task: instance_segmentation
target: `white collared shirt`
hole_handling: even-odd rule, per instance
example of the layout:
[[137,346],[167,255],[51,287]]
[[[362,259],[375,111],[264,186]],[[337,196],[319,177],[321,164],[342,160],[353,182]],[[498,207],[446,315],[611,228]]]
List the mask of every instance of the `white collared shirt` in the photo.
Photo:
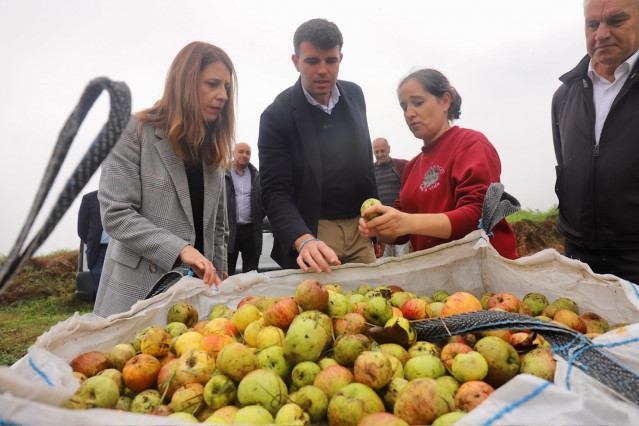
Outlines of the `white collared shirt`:
[[595,130],[596,144],[599,144],[602,129],[613,102],[630,74],[639,56],[639,51],[637,51],[623,63],[617,67],[614,73],[615,81],[611,82],[597,74],[592,64],[592,59],[589,64],[588,75],[593,83],[593,99],[595,107],[596,120],[595,123]]
[[339,100],[340,93],[336,85],[332,89],[331,95],[329,99],[328,106],[325,106],[316,101],[307,91],[302,85],[304,94],[307,100],[311,105],[316,107],[320,109],[324,112],[330,115],[333,109]]

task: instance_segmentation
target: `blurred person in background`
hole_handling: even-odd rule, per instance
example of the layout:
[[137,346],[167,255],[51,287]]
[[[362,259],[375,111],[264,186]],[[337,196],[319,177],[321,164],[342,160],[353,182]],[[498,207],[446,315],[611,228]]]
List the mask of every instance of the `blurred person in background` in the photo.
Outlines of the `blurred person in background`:
[[[452,120],[459,118],[461,111],[461,97],[441,72],[431,69],[423,69],[414,72],[403,79],[398,87],[398,96],[405,120],[415,137],[423,141],[421,152],[407,164],[404,170],[399,198],[394,208],[377,204],[363,211],[358,227],[363,236],[371,237],[380,236],[384,242],[398,244],[409,239],[414,250],[422,250],[463,237],[477,228],[481,218],[485,195],[489,185],[500,181],[501,165],[497,151],[481,132],[450,125]],[[512,259],[517,258],[516,239],[513,231],[504,218],[500,220],[489,235],[490,243],[502,256]],[[381,214],[368,222],[363,218],[374,213]]]
[[105,256],[110,237],[102,227],[98,197],[98,190],[87,193],[83,196],[79,210],[77,227],[78,235],[86,248],[87,264],[90,271],[94,288],[95,294],[97,294]]
[[228,255],[228,275],[235,275],[238,254],[242,253],[242,273],[258,269],[260,257],[262,250],[264,208],[262,208],[259,172],[254,165],[250,163],[251,149],[247,143],[239,142],[233,150],[233,162],[225,174],[229,236],[227,251]]
[[[399,195],[403,172],[408,160],[392,158],[390,156],[390,146],[386,138],[378,138],[373,141],[373,152],[376,159],[375,166],[375,174],[380,200],[383,205],[389,206],[393,206]],[[409,253],[409,242],[397,245],[384,243],[378,238],[375,246],[377,258],[382,257],[401,256]]]
[[224,180],[224,173],[232,151],[235,120],[234,106],[237,83],[233,63],[221,48],[202,42],[192,42],[183,48],[173,60],[167,75],[163,96],[154,106],[134,114],[120,138],[102,166],[98,196],[100,203],[103,226],[111,237],[93,313],[104,317],[129,310],[136,301],[144,299],[162,275],[178,266],[186,265],[208,286],[219,284],[227,271],[226,252],[228,232]]

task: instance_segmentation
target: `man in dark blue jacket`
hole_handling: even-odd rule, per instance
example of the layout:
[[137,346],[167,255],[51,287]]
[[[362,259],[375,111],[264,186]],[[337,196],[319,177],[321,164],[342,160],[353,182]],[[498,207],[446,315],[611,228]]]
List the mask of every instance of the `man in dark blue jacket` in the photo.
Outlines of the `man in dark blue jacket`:
[[354,83],[337,80],[343,41],[341,33],[334,23],[321,19],[313,19],[301,25],[295,32],[292,60],[301,77],[295,84],[278,95],[275,100],[261,115],[258,143],[263,204],[273,228],[274,246],[271,257],[285,268],[298,268],[330,272],[330,266],[348,262],[370,263],[376,260],[371,240],[360,236],[357,229],[361,204],[368,198],[377,198],[373,159],[364,98],[361,88]]
[[575,68],[561,77],[562,84],[553,96],[552,109],[553,138],[557,163],[557,180],[555,189],[559,200],[558,230],[565,238],[565,255],[589,264],[595,273],[611,273],[639,285],[639,49],[639,0],[588,0],[585,4],[585,30],[588,53]]
[[85,194],[82,199],[78,215],[78,223],[77,225],[78,235],[86,247],[87,264],[90,271],[95,292],[97,295],[104,260],[108,243],[110,239],[107,233],[103,230],[100,213],[100,208],[97,196],[98,190]]
[[228,218],[230,234],[227,248],[228,270],[229,275],[234,275],[239,252],[242,254],[242,273],[258,269],[260,255],[262,251],[264,211],[261,202],[260,179],[258,171],[250,162],[251,154],[251,149],[248,144],[241,142],[235,146],[233,153],[233,164],[226,172],[225,176]]

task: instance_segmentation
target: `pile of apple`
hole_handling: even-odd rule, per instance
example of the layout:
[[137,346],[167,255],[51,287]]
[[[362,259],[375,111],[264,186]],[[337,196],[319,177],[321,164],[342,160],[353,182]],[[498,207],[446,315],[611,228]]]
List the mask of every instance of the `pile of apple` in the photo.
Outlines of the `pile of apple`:
[[443,291],[420,297],[397,286],[378,287],[362,284],[357,290],[344,293],[340,286],[307,279],[297,285],[294,295],[281,298],[246,296],[234,310],[224,305],[213,306],[206,320],[201,320],[198,311],[189,303],[176,303],[167,311],[167,324],[151,326],[139,331],[132,342],[117,344],[109,352],[91,351],[80,355],[69,363],[82,385],[64,406],[71,409],[105,408],[181,418],[193,423],[297,424],[326,423],[333,425],[355,425],[452,424],[476,407],[496,389],[520,373],[528,373],[553,381],[555,366],[550,346],[541,336],[530,330],[498,330],[454,336],[439,342],[417,341],[413,321],[487,309],[524,313],[563,325],[593,337],[610,329],[606,320],[594,312],[580,314],[577,304],[566,297],[549,303],[544,294],[530,293],[521,300],[509,293],[485,294],[479,299],[465,291],[449,294]]

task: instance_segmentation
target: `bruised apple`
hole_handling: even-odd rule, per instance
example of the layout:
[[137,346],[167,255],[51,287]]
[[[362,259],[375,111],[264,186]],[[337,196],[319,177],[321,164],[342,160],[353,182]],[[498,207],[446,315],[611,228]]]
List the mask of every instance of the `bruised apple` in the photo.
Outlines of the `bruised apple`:
[[350,425],[356,425],[364,418],[368,415],[378,412],[383,412],[385,409],[384,403],[374,390],[367,386],[361,383],[351,383],[340,390],[331,398],[328,405],[327,414],[329,424]]
[[89,351],[79,355],[69,363],[74,372],[78,372],[83,374],[88,378],[109,367],[109,362],[106,354],[99,351]]
[[183,301],[172,306],[169,310],[167,314],[167,324],[173,322],[181,322],[185,324],[188,328],[192,328],[199,320],[199,314],[196,308],[192,305]]
[[128,361],[123,368],[122,373],[122,377],[126,386],[132,390],[138,392],[152,387],[156,385],[159,372],[161,367],[158,359],[151,355],[147,354],[138,354]]
[[439,388],[435,380],[428,378],[420,378],[411,381],[402,388],[397,397],[394,407],[394,415],[399,417],[410,424],[417,424],[422,425],[431,424],[434,419],[450,411],[451,407],[440,399]]
[[483,381],[467,381],[469,382],[462,383],[455,395],[454,400],[457,408],[467,412],[469,412],[480,404],[494,392],[494,387]]

